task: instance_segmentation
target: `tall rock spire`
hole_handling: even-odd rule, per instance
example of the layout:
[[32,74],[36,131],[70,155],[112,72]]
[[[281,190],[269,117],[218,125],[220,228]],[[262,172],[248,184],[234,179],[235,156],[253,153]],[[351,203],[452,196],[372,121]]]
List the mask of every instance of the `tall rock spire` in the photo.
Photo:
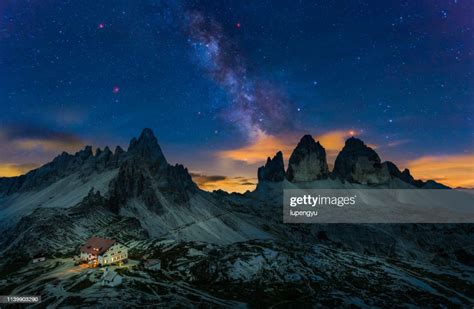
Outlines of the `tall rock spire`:
[[371,148],[365,145],[362,140],[352,137],[345,141],[345,146],[336,158],[333,174],[337,177],[351,182],[355,182],[363,184],[378,184],[390,182],[390,175],[386,165],[382,166],[380,158],[376,152]]
[[258,178],[259,182],[263,181],[276,182],[280,182],[285,179],[285,175],[283,159],[283,155],[280,150],[272,159],[268,156],[266,164],[258,169]]
[[319,142],[315,142],[311,135],[304,135],[301,139],[297,146],[290,157],[288,168],[286,175],[288,180],[294,182],[304,182],[327,178],[329,174],[325,149],[321,146]]
[[158,162],[159,165],[165,167],[167,166],[167,162],[155,136],[150,128],[145,128],[138,139],[134,138],[130,141],[130,144],[128,150],[128,154],[132,156],[138,155],[144,158],[144,159],[152,161],[153,163]]

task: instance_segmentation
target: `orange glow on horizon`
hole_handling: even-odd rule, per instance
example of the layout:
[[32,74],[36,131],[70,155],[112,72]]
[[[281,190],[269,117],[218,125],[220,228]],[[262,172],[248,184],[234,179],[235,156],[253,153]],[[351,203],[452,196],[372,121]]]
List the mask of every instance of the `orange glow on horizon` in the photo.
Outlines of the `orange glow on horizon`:
[[243,193],[247,191],[252,191],[255,189],[257,182],[257,178],[237,177],[226,177],[225,179],[221,179],[213,181],[205,180],[198,176],[198,177],[193,176],[192,178],[194,182],[198,185],[200,189],[207,191],[222,190],[228,192],[234,192]]
[[[252,142],[239,148],[220,151],[215,154],[219,162],[217,172],[222,171],[222,176],[191,175],[201,189],[211,191],[220,189],[230,192],[244,192],[255,188],[256,182],[257,166],[265,164],[267,157],[273,157],[277,151],[282,151],[284,155],[285,167],[286,169],[288,160],[300,137],[295,135],[277,136],[260,133]],[[453,155],[441,156],[427,156],[405,162],[399,165],[400,169],[405,166],[410,169],[412,175],[417,179],[427,180],[431,179],[452,187],[461,187],[474,188],[474,154]],[[358,133],[354,130],[334,130],[313,136],[326,150],[328,163],[330,167],[338,153],[344,146],[346,139]],[[0,163],[0,177],[13,177],[18,176],[38,167],[38,164],[26,164]],[[41,147],[50,150],[64,146],[59,143],[44,143],[38,140],[24,140],[16,142],[16,146],[21,149],[27,149]],[[68,148],[77,149],[79,143],[70,143]],[[373,148],[377,146],[368,144]],[[247,166],[245,170],[240,168]]]
[[[267,157],[273,157],[278,151],[282,151],[285,161],[287,160],[296,146],[299,138],[289,136],[283,137],[270,135],[263,133],[258,135],[256,139],[251,143],[242,147],[234,149],[221,151],[217,153],[218,157],[225,159],[230,159],[236,161],[241,161],[250,164],[254,164],[258,163],[263,164],[266,162]],[[331,158],[335,157],[344,146],[346,139],[351,136],[350,132],[342,130],[333,130],[314,137],[315,141],[319,141],[321,145],[325,148],[328,155]]]
[[435,156],[428,156],[419,158],[408,162],[407,166],[410,170],[411,174],[416,178],[420,178],[423,180],[431,179],[451,187],[459,187],[474,188],[474,155],[470,154],[468,155],[457,155]]
[[349,132],[341,130],[333,130],[335,131],[330,131],[320,135],[314,137],[315,140],[320,142],[321,145],[325,148],[328,159],[330,158],[332,159],[327,161],[331,161],[334,160],[338,153],[341,151],[345,144],[346,139],[355,134],[354,130]]
[[28,150],[28,151],[36,149],[42,149],[43,151],[54,152],[60,152],[64,151],[68,152],[73,153],[80,150],[84,146],[83,142],[79,140],[75,140],[71,141],[69,140],[65,141],[59,140],[37,139],[33,139],[22,139],[16,140],[13,144],[14,147],[20,150]]
[[272,157],[279,151],[283,151],[284,159],[287,160],[295,145],[285,144],[280,138],[262,133],[260,133],[253,142],[248,145],[239,148],[221,151],[217,153],[218,158],[227,159],[244,162],[248,164],[253,164],[265,162],[268,157]]
[[28,172],[33,169],[38,167],[38,165],[34,164],[26,164],[22,165],[12,164],[4,164],[0,163],[0,177],[13,177],[22,175]]

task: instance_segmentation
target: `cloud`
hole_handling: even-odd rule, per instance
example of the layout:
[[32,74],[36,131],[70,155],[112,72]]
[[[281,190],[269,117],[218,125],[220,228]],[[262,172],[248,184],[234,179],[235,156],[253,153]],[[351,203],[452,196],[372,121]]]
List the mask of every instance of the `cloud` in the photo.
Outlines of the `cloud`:
[[82,123],[86,120],[88,116],[87,111],[82,108],[84,107],[70,106],[62,106],[58,109],[51,109],[50,114],[52,119],[51,120],[61,126],[77,125]]
[[229,192],[238,192],[242,193],[246,191],[255,189],[256,183],[256,178],[251,178],[240,176],[230,177],[219,175],[207,175],[200,173],[193,172],[195,173],[190,173],[194,182],[196,182],[201,189],[208,191],[212,191],[220,189]]
[[406,144],[412,142],[412,140],[410,139],[406,139],[402,140],[398,140],[390,142],[391,143],[386,144],[386,147],[398,147],[398,146]]
[[72,136],[57,136],[49,139],[45,138],[21,138],[12,142],[11,145],[15,148],[19,150],[39,150],[47,152],[60,152],[64,151],[69,152],[74,152],[80,149],[84,144],[82,140],[76,137]]
[[334,131],[329,131],[314,137],[315,140],[320,142],[321,145],[325,148],[328,159],[328,161],[333,161],[339,152],[341,151],[345,144],[345,142],[351,135],[349,131],[345,130],[332,130]]
[[15,125],[6,127],[0,131],[0,139],[3,143],[7,143],[11,147],[18,150],[28,150],[41,149],[49,152],[54,151],[58,152],[65,151],[75,151],[79,149],[84,145],[84,141],[74,134],[55,131],[49,128],[30,125]]
[[474,187],[474,155],[470,154],[462,154],[460,155],[428,156],[423,157],[407,162],[407,166],[410,170],[411,174],[416,178],[420,178],[424,180],[432,179],[452,187]]
[[7,125],[0,129],[0,143],[2,146],[0,149],[0,176],[15,176],[23,174],[29,170],[51,159],[62,151],[75,152],[79,150],[87,143],[75,134],[56,131],[47,127],[34,125],[16,124],[14,125]]
[[191,172],[190,174],[193,180],[200,185],[205,185],[209,183],[226,180],[227,178],[226,176],[216,175],[204,175],[199,173],[195,173]]
[[[301,136],[291,135],[277,136],[261,133],[252,142],[239,148],[221,151],[216,154],[220,158],[244,162],[248,164],[264,163],[268,157],[273,157],[278,151],[282,151],[285,159],[287,160],[296,146],[298,141]],[[314,136],[314,139],[319,142],[326,150],[328,161],[332,161],[334,159],[344,146],[346,139],[352,135],[348,131],[342,130],[335,130],[333,131],[329,131],[319,135]]]
[[37,168],[39,165],[34,163],[26,164],[12,164],[0,163],[0,177],[12,177],[24,174],[33,169]]
[[216,154],[220,158],[244,162],[248,164],[253,164],[265,162],[268,157],[273,157],[277,151],[282,151],[285,158],[288,158],[294,147],[294,143],[288,143],[285,139],[263,133],[260,133],[252,142],[242,147],[234,149],[221,151]]

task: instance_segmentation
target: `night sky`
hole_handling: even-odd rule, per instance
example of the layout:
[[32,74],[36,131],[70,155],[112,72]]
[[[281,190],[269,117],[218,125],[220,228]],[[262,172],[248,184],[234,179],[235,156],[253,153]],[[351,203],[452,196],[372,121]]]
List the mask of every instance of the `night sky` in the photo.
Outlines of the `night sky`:
[[153,129],[169,162],[185,164],[204,189],[222,188],[239,191],[253,187],[257,167],[278,150],[283,149],[286,159],[302,134],[311,133],[323,143],[332,161],[348,136],[355,135],[374,147],[383,160],[392,160],[402,168],[409,167],[417,178],[432,178],[451,185],[474,186],[473,74],[474,64],[474,2],[469,0],[432,1],[96,1],[0,1],[0,176],[14,176],[49,161],[63,150],[74,152],[89,143],[97,147],[124,145],[145,127]]

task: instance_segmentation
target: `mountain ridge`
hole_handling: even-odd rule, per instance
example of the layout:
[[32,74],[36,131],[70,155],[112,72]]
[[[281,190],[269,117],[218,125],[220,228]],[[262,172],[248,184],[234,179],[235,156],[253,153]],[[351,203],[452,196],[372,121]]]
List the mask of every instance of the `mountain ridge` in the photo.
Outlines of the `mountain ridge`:
[[[258,168],[257,174],[259,182],[264,181],[278,181],[304,182],[325,179],[329,177],[351,182],[372,185],[383,184],[389,182],[391,178],[397,178],[415,187],[422,188],[426,186],[430,188],[449,188],[432,180],[425,181],[415,180],[407,168],[402,173],[395,164],[389,161],[381,162],[377,153],[358,138],[352,137],[346,140],[344,148],[338,154],[333,170],[329,171],[324,147],[319,142],[315,142],[311,135],[307,134],[303,136],[291,154],[286,171],[282,152],[278,151],[272,160],[269,156],[265,165]],[[92,146],[87,146],[73,155],[63,152],[51,161],[23,175],[12,177],[0,177],[0,195],[9,195],[16,192],[26,191],[50,184],[55,181],[76,172],[89,173],[94,170],[99,172],[119,168],[129,158],[137,156],[152,165],[154,169],[163,171],[167,170],[171,177],[185,177],[179,181],[187,182],[188,170],[180,164],[170,167],[152,130],[145,127],[138,138],[132,138],[126,151],[117,145],[113,154],[107,145],[103,150],[97,148],[96,153],[92,153]]]
[[[118,307],[126,301],[137,304],[136,299],[147,299],[150,305],[162,301],[163,286],[170,290],[166,300],[182,304],[195,298],[196,293],[247,303],[259,292],[265,299],[264,304],[275,304],[275,298],[284,300],[289,290],[294,298],[304,297],[310,302],[326,304],[336,299],[339,304],[404,305],[408,302],[423,306],[440,302],[452,306],[470,304],[474,251],[467,244],[472,243],[474,232],[472,224],[283,224],[283,190],[313,188],[354,190],[367,189],[369,185],[350,181],[370,180],[382,169],[392,177],[388,184],[369,184],[381,188],[415,188],[407,171],[400,171],[394,164],[363,159],[359,163],[360,152],[346,151],[352,155],[345,179],[328,174],[328,178],[312,180],[324,174],[323,148],[307,136],[296,152],[291,173],[313,181],[289,181],[286,177],[283,156],[280,151],[259,170],[259,182],[256,190],[242,194],[229,194],[223,191],[209,192],[199,189],[184,166],[168,164],[155,138],[146,132],[131,142],[131,151],[117,148],[113,154],[107,147],[94,152],[87,147],[74,155],[63,154],[52,164],[22,180],[9,195],[0,195],[0,232],[5,236],[0,239],[0,291],[34,295],[40,291],[44,300],[61,302],[64,295],[102,305],[108,290],[95,284],[78,293],[73,291],[89,273],[85,270],[70,273],[64,270],[72,268],[72,258],[86,239],[94,235],[115,239],[128,246],[130,258],[135,260],[160,259],[162,269],[158,273],[139,266],[127,268],[119,294],[105,301]],[[46,263],[32,264],[31,258],[40,252],[47,256]],[[66,275],[48,282],[45,290],[43,279],[57,276],[59,271]],[[367,291],[375,286],[380,297],[374,300]],[[39,271],[43,277],[31,278],[31,271]],[[420,190],[420,196],[429,197],[429,190]],[[192,290],[192,294],[178,293],[177,289]],[[366,166],[366,162],[378,162],[376,166]],[[317,293],[322,287],[325,300]],[[444,288],[456,284],[451,291]],[[146,282],[148,289],[140,288]],[[55,167],[66,171],[55,171]]]
[[[447,189],[450,187],[432,180],[423,181],[421,180],[415,180],[407,168],[402,173],[393,162],[388,161],[382,162],[377,153],[371,148],[365,145],[363,141],[354,137],[347,139],[343,148],[337,155],[333,170],[329,171],[324,147],[318,142],[314,141],[311,135],[304,135],[292,153],[288,162],[288,167],[283,179],[279,178],[278,182],[285,179],[291,182],[307,182],[316,181],[329,178],[334,179],[373,186],[388,184],[393,179],[398,179],[410,185],[418,188],[441,189]],[[284,162],[281,152],[278,152],[272,160],[268,157],[266,165],[259,167],[259,181],[272,181],[272,179],[260,177],[275,168],[274,160]],[[278,167],[282,164],[278,162]]]

